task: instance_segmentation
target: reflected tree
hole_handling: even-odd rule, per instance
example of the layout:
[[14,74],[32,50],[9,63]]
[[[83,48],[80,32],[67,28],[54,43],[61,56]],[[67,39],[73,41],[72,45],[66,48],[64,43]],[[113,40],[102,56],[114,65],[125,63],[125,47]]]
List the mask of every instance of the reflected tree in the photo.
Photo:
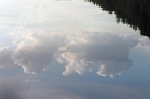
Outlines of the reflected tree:
[[127,24],[132,28],[135,30],[140,30],[142,36],[143,35],[150,37],[150,8],[149,4],[150,6],[150,1],[148,0],[85,0],[92,3],[102,8],[102,10],[108,11],[109,15],[110,14],[114,13],[116,15],[116,19],[117,23],[121,22],[125,24]]

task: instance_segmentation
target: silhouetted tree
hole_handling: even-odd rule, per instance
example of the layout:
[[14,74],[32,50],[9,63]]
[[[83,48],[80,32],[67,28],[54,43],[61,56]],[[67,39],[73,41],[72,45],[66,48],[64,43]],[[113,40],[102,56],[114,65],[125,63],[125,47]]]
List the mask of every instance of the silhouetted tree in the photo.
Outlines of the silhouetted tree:
[[133,28],[135,30],[139,29],[141,33],[141,35],[144,35],[150,37],[150,0],[85,0],[92,3],[102,8],[102,10],[108,11],[111,15],[113,11],[116,16],[116,19],[117,23],[121,22],[125,24],[129,24],[131,28]]

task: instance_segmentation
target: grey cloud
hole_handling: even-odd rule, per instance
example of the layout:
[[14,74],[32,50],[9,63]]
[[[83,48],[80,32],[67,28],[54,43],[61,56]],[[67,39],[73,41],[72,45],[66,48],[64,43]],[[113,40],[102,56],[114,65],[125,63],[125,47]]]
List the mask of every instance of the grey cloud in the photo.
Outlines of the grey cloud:
[[73,38],[73,36],[70,40],[66,45],[67,46],[62,47],[58,50],[61,52],[57,55],[56,56],[58,62],[63,62],[67,63],[66,69],[64,73],[62,74],[67,75],[73,72],[78,72],[76,73],[82,74],[87,71],[99,70],[97,72],[98,75],[104,76],[108,76],[112,77],[116,75],[116,74],[120,74],[124,71],[128,70],[132,65],[132,61],[128,57],[130,49],[136,46],[138,42],[138,41],[133,39],[129,37],[125,37],[111,34],[91,33],[84,33],[86,34],[81,33],[80,36],[78,33],[78,36]]
[[1,79],[0,84],[0,99],[67,99],[65,98],[70,99],[68,98],[75,99],[86,99],[81,96],[65,90],[65,89],[62,88],[52,87],[52,85],[43,83],[36,82],[32,83],[28,82],[29,83],[24,82],[22,78],[17,78],[13,77],[11,78],[5,78]]
[[150,90],[145,88],[145,89],[141,87],[126,86],[106,84],[80,84],[82,85],[71,86],[67,87],[69,86],[63,87],[65,88],[71,92],[74,92],[74,94],[77,94],[85,97],[85,99],[142,99],[144,96],[144,99],[149,99],[150,97],[149,93],[150,91]]
[[12,51],[7,47],[4,47],[0,48],[0,68],[9,67],[15,66],[14,65],[14,63],[12,59]]
[[129,59],[129,55],[130,49],[134,47],[138,44],[138,40],[130,37],[120,36],[112,34],[105,33],[78,33],[73,35],[67,34],[52,33],[50,34],[45,33],[41,33],[37,34],[34,34],[26,36],[17,46],[16,48],[12,50],[5,48],[1,48],[0,51],[0,63],[1,67],[9,66],[10,65],[14,65],[21,66],[24,70],[25,73],[37,73],[43,70],[47,70],[52,62],[52,61],[56,59],[59,63],[67,63],[66,68],[64,72],[63,73],[64,75],[68,75],[74,72],[81,74],[88,71],[92,72],[93,71],[102,76],[108,76],[113,77],[116,75],[120,74],[124,71],[128,70],[132,65],[132,60]]
[[53,56],[54,54],[57,50],[58,46],[60,46],[62,38],[58,35],[32,35],[25,39],[20,42],[15,50],[14,49],[13,58],[16,65],[22,66],[22,67],[26,73],[36,73],[41,71],[42,70],[46,70],[53,59]]
[[23,89],[22,89],[20,80],[16,79],[2,79],[4,80],[0,81],[0,99],[25,99],[23,96],[24,92],[23,94]]
[[148,37],[144,36],[142,37],[140,37],[139,40],[138,47],[150,47],[150,42]]
[[142,99],[144,96],[144,99],[148,99],[150,98],[149,91],[150,93],[150,89],[141,86],[135,87],[137,86],[130,86],[122,85],[124,86],[118,85],[109,84],[87,83],[80,83],[76,84],[64,83],[62,80],[62,83],[56,83],[50,84],[52,83],[38,82],[27,82],[27,83],[23,81],[25,78],[18,78],[12,77],[10,78],[5,78],[1,79],[0,84],[0,99],[71,99],[69,98],[74,99],[100,99],[98,98],[106,99],[121,99],[119,98],[126,99]]
[[42,89],[32,90],[28,90],[27,95],[27,99],[86,99],[81,96],[76,94],[74,94],[70,92],[64,91],[66,90],[59,89],[55,88],[57,89],[49,88],[51,89]]

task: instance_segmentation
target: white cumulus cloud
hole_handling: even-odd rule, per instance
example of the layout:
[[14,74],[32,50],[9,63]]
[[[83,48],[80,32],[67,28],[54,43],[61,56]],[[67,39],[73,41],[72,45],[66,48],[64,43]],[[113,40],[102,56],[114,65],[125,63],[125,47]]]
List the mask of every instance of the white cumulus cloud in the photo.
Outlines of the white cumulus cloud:
[[59,49],[60,52],[56,56],[58,62],[67,63],[66,68],[63,74],[66,75],[68,75],[74,72],[76,72],[80,74],[82,74],[87,71],[96,71],[98,75],[104,76],[108,76],[112,77],[116,75],[116,74],[120,74],[124,71],[128,70],[132,65],[132,61],[129,58],[129,53],[130,49],[136,46],[138,42],[138,41],[133,39],[129,37],[125,37],[111,34],[91,33],[80,33],[82,34],[78,34],[77,37],[72,37],[68,40],[71,40],[64,46],[60,48]]
[[20,42],[15,50],[14,49],[13,57],[15,64],[19,65],[20,67],[21,65],[24,70],[24,72],[29,73],[37,73],[43,70],[46,70],[53,59],[53,56],[56,51],[57,51],[59,44],[60,46],[61,41],[61,37],[57,35],[32,35],[27,38],[26,38]]
[[121,36],[113,34],[94,32],[96,33],[88,33],[90,32],[84,33],[85,32],[81,33],[72,34],[66,33],[68,34],[62,33],[63,34],[55,33],[47,33],[27,34],[16,46],[16,47],[9,49],[11,48],[4,47],[0,48],[0,67],[2,68],[8,66],[12,66],[16,65],[17,66],[21,66],[24,70],[25,73],[32,73],[34,74],[44,70],[44,71],[47,70],[52,63],[53,60],[57,60],[60,63],[65,63],[65,70],[63,73],[64,75],[68,75],[74,72],[79,73],[77,74],[82,74],[88,71],[91,72],[95,72],[99,75],[104,76],[108,76],[113,77],[120,74],[124,71],[128,70],[132,65],[132,60],[129,59],[129,53],[132,48],[138,45],[139,41],[139,39],[130,37],[131,36]]

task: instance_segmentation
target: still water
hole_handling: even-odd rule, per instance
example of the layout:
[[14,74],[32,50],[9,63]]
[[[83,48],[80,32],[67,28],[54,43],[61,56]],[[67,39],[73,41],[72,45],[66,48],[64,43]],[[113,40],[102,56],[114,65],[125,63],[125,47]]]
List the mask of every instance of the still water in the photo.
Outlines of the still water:
[[1,0],[0,7],[0,99],[150,99],[150,56],[150,41],[149,36],[150,30],[150,13],[149,6],[150,2],[147,0],[142,1],[138,0],[70,0],[14,0]]

